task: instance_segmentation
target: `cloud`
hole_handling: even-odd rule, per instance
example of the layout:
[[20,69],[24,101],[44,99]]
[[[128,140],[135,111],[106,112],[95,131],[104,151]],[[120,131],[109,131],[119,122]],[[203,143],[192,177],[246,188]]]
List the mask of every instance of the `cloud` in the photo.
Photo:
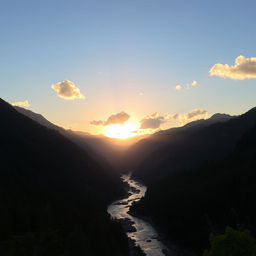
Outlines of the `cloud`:
[[159,128],[161,124],[166,122],[168,120],[163,116],[161,116],[156,112],[152,114],[148,116],[147,116],[140,121],[141,125],[140,124],[140,129],[155,129]]
[[99,126],[103,125],[103,121],[99,120],[98,121],[94,120],[89,123],[92,125]]
[[80,99],[85,99],[85,96],[81,93],[79,88],[71,81],[67,80],[64,80],[64,81],[53,84],[51,87],[57,94],[59,97],[67,100]]
[[200,119],[205,119],[209,117],[209,114],[207,110],[203,109],[196,109],[184,114],[176,114],[174,115],[170,114],[160,115],[156,112],[152,114],[147,116],[140,121],[141,125],[140,124],[140,129],[155,129],[160,128],[161,124],[165,123],[168,121],[177,121],[182,125],[184,125],[190,122]]
[[104,126],[112,124],[122,124],[127,121],[130,117],[130,115],[126,113],[123,110],[122,112],[112,115],[107,119],[108,120],[104,122]]
[[198,82],[194,80],[195,81],[192,81],[190,85],[193,86],[197,86],[198,84]]
[[180,90],[185,89],[183,88],[190,89],[192,87],[194,87],[198,85],[198,82],[194,80],[190,83],[185,84],[187,85],[178,84],[175,86],[175,90],[179,91]]
[[29,107],[32,105],[27,101],[29,100],[24,100],[26,101],[13,102],[12,105],[14,106],[25,107]]
[[209,74],[212,76],[218,76],[224,78],[228,78],[236,80],[241,80],[253,78],[256,78],[256,57],[248,58],[244,56],[240,55],[235,60],[235,65],[231,66],[227,64],[216,64],[210,69]]
[[206,110],[202,109],[196,109],[192,111],[187,114],[187,118],[190,119],[195,117],[204,115],[208,113]]
[[[174,116],[173,114],[173,119],[178,119],[179,118],[179,114],[175,114]],[[171,118],[170,117],[170,119],[171,119]]]
[[130,117],[131,116],[123,111],[121,112],[120,112],[116,114],[111,115],[106,121],[100,121],[102,120],[95,121],[95,120],[90,122],[90,124],[97,126],[106,126],[112,124],[122,124],[126,122]]
[[178,84],[178,85],[175,86],[175,89],[179,91],[180,90],[184,87],[183,86]]
[[182,124],[180,125],[185,125],[185,124],[190,122],[193,121],[200,119],[205,119],[210,116],[209,115],[208,111],[204,109],[195,109],[185,114],[177,114],[173,115],[170,119],[177,120]]

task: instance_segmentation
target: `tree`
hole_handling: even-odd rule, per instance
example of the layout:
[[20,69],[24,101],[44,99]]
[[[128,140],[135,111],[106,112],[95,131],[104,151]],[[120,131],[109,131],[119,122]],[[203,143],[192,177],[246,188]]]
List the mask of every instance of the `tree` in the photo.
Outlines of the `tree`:
[[238,231],[230,227],[227,227],[224,234],[218,235],[211,234],[210,239],[211,249],[204,252],[203,256],[256,256],[256,239],[252,236],[250,232],[246,230],[244,231]]

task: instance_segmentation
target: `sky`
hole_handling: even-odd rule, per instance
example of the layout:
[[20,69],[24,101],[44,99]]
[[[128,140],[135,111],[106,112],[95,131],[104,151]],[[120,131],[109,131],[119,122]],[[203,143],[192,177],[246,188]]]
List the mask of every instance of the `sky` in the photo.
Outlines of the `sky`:
[[[137,123],[141,129],[153,131],[183,124],[198,118],[204,118],[218,112],[235,115],[243,113],[256,105],[256,58],[256,35],[255,30],[256,18],[255,14],[256,2],[252,0],[237,1],[179,0],[59,0],[15,0],[0,0],[0,71],[0,97],[9,102],[25,106],[32,111],[43,114],[48,120],[63,127],[95,133],[100,133],[110,124],[109,118],[114,124],[123,123],[127,120]],[[127,114],[127,119],[122,119]]]

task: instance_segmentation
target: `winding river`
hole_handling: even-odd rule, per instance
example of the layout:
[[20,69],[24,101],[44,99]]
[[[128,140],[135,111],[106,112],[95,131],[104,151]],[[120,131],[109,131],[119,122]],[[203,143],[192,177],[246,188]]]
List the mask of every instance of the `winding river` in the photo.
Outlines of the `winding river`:
[[155,229],[147,222],[139,218],[133,216],[128,213],[131,206],[133,202],[137,202],[144,196],[147,189],[145,186],[136,181],[132,179],[130,175],[123,175],[122,178],[123,182],[129,184],[128,192],[127,196],[123,199],[113,202],[108,208],[108,213],[114,218],[120,220],[123,225],[125,230],[128,237],[135,241],[135,244],[139,246],[147,256],[162,256],[171,255],[175,256],[177,253],[169,251],[159,239],[159,235]]

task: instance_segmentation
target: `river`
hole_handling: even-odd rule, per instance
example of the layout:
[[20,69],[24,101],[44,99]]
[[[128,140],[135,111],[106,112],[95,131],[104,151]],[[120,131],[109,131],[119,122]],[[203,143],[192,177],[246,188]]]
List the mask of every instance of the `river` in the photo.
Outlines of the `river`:
[[123,225],[125,230],[128,237],[135,241],[136,245],[140,247],[147,256],[163,256],[170,255],[177,256],[177,250],[172,252],[159,240],[159,235],[155,229],[147,222],[137,217],[132,216],[128,213],[131,205],[135,202],[137,202],[144,196],[147,189],[144,185],[140,184],[139,182],[132,179],[130,175],[123,175],[122,178],[123,182],[129,184],[128,192],[127,196],[123,199],[113,202],[108,208],[108,212],[112,217],[112,218],[120,220]]

